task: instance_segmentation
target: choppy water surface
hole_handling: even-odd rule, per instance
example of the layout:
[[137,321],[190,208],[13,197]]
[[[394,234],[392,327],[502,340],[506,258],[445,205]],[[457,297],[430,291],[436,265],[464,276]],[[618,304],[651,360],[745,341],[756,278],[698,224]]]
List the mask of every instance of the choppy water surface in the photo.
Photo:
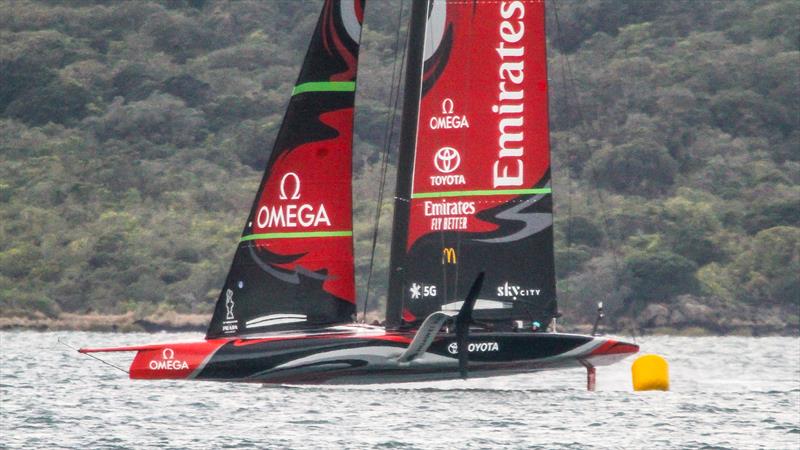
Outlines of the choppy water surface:
[[585,392],[585,375],[581,369],[493,379],[362,387],[266,387],[230,383],[128,380],[125,374],[57,344],[58,336],[74,345],[116,345],[199,338],[192,334],[170,335],[79,333],[0,332],[0,448],[263,448],[635,448],[800,448],[800,338],[696,338],[650,337],[639,340],[644,353],[664,354],[671,366],[671,392],[633,393],[630,384],[631,358],[615,366],[598,369],[598,391]]

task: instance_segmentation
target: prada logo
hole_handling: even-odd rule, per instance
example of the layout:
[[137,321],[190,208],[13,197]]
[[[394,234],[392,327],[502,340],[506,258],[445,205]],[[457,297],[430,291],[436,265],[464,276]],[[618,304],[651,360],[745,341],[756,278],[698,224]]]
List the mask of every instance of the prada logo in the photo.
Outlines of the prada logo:
[[457,264],[457,256],[454,248],[449,247],[447,248],[443,248],[442,253],[442,264]]

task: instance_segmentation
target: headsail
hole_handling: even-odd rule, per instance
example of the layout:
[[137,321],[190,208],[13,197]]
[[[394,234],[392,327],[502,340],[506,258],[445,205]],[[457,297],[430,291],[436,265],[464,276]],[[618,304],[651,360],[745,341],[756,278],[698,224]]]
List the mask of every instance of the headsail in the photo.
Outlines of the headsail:
[[347,322],[355,311],[355,296],[352,233],[352,203],[351,184],[353,113],[356,75],[364,0],[325,0],[312,40],[257,194],[207,332],[207,338],[255,333],[269,329],[292,328]]
[[497,327],[517,319],[546,325],[556,313],[550,176],[544,3],[540,0],[503,1],[499,0],[463,1],[433,0],[415,3],[417,14],[413,11],[406,94],[416,96],[405,103],[404,115],[415,119],[404,122],[399,162],[387,319],[388,327],[398,327],[402,321],[416,323],[437,310],[457,307],[479,272],[487,274],[474,315],[476,320],[502,320]]

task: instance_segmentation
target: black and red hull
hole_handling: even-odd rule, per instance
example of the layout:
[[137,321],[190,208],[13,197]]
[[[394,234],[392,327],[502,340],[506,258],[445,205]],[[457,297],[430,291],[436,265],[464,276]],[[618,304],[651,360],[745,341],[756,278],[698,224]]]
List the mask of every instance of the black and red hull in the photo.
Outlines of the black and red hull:
[[[283,384],[358,384],[391,383],[452,379],[460,377],[458,369],[458,351],[454,334],[440,334],[423,354],[408,362],[398,361],[414,337],[414,332],[387,331],[380,327],[347,326],[331,328],[314,333],[275,335],[242,339],[221,339],[193,342],[114,348],[81,349],[82,352],[137,351],[130,368],[130,376],[134,379],[186,379]],[[638,351],[638,346],[606,337],[536,332],[474,332],[469,335],[469,377],[490,377],[564,368],[602,366],[612,364]]]

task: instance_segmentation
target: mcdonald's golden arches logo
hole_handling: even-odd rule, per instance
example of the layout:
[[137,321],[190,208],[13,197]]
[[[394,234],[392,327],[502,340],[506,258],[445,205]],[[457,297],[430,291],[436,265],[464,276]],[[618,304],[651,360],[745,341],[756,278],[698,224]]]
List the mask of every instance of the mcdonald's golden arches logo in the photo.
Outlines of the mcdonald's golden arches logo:
[[442,264],[457,264],[457,256],[454,248],[450,247],[446,247],[448,248],[443,248],[442,253]]

